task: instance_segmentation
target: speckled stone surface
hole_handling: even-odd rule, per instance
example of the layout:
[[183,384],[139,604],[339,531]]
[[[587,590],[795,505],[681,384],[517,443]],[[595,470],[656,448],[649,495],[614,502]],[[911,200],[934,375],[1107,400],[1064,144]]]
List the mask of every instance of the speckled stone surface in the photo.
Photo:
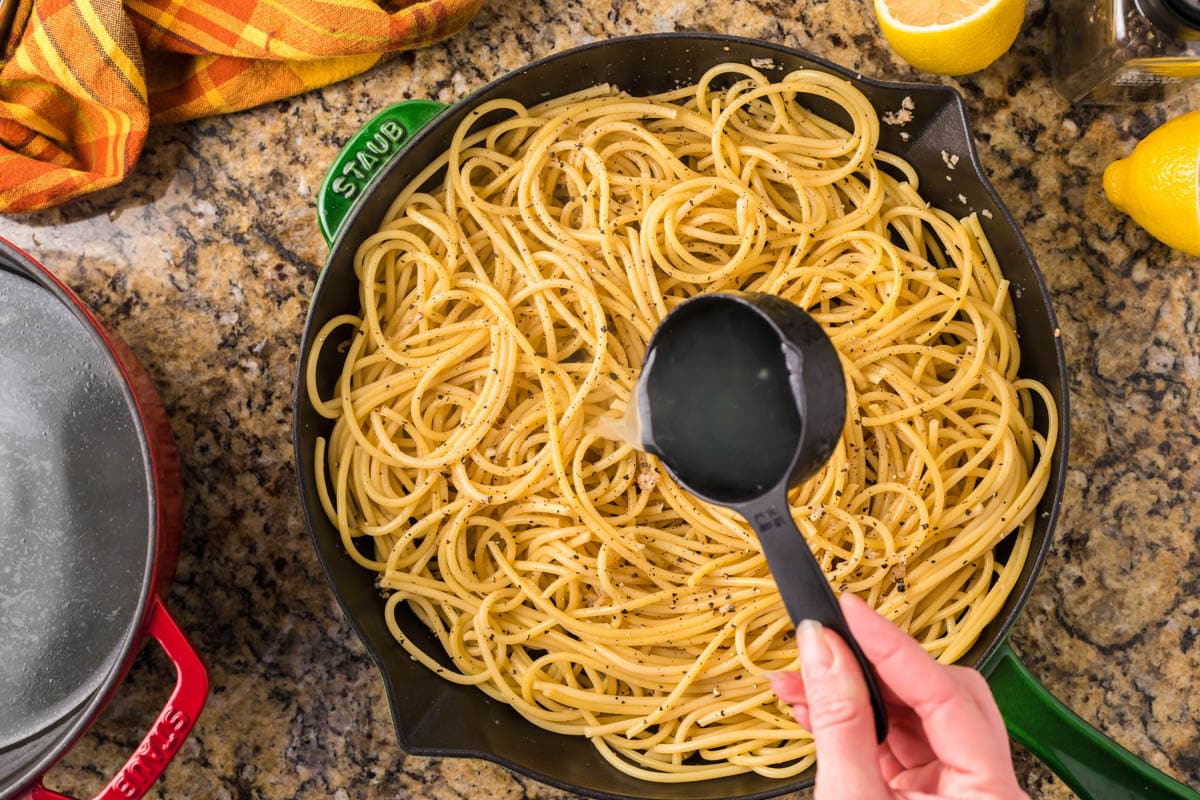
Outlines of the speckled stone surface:
[[[326,252],[314,220],[315,191],[326,167],[347,135],[387,103],[412,96],[449,101],[526,61],[576,44],[621,34],[678,29],[735,33],[799,46],[872,76],[916,79],[885,46],[864,0],[750,0],[697,4],[673,0],[494,0],[465,30],[443,45],[402,57],[336,87],[241,114],[152,130],[143,159],[127,183],[60,210],[0,221],[0,233],[39,257],[121,333],[159,386],[181,451],[186,489],[186,527],[177,580],[167,603],[212,669],[212,695],[194,733],[150,796],[164,798],[545,798],[563,794],[481,762],[407,757],[397,748],[377,671],[336,607],[309,543],[294,487],[289,425],[299,336],[309,293]],[[966,97],[983,163],[1029,239],[1054,295],[1071,368],[1073,443],[1064,512],[1054,548],[1012,640],[1047,686],[1086,719],[1151,763],[1195,786],[1200,782],[1200,550],[1200,260],[1170,252],[1109,207],[1100,192],[1100,170],[1168,116],[1200,105],[1200,93],[1180,96],[1160,107],[1129,110],[1071,109],[1052,92],[1047,79],[1048,23],[1044,0],[1032,0],[1017,46],[985,73],[951,83]],[[170,666],[155,647],[147,647],[102,719],[49,776],[51,787],[90,797],[130,752],[169,691]],[[1033,798],[1056,800],[1072,796],[1042,765],[1018,752],[1018,771]]]

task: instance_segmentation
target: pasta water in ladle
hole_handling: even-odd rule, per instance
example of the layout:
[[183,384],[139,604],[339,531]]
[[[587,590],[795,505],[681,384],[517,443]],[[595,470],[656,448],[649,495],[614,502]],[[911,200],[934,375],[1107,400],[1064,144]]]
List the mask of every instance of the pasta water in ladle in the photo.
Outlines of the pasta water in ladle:
[[657,456],[679,484],[706,501],[732,508],[746,518],[756,532],[792,623],[812,618],[838,633],[848,644],[861,668],[871,694],[877,737],[882,742],[887,730],[886,712],[874,674],[849,631],[826,578],[792,518],[787,501],[787,490],[815,474],[833,453],[845,420],[845,381],[836,351],[818,324],[798,306],[768,294],[705,294],[681,304],[664,319],[649,343],[636,394],[641,444]]

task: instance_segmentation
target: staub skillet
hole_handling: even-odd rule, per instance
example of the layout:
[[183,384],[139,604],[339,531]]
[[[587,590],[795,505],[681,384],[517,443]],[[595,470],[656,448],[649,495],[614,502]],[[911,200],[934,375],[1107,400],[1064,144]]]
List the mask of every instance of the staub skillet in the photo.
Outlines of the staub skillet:
[[[711,65],[730,60],[753,63],[777,77],[799,68],[825,69],[855,82],[881,114],[912,110],[908,123],[882,126],[881,147],[909,159],[921,176],[923,194],[937,206],[964,213],[976,210],[1011,284],[1022,345],[1022,373],[1046,384],[1055,397],[1063,430],[1056,447],[1050,486],[1039,508],[1031,551],[1015,590],[963,662],[987,674],[1013,737],[1035,752],[1084,799],[1200,797],[1100,735],[1045,691],[1021,663],[1005,640],[1045,559],[1064,488],[1068,412],[1064,355],[1045,283],[1014,221],[983,174],[960,97],[949,87],[876,82],[801,52],[764,42],[715,35],[661,34],[597,42],[532,63],[489,84],[451,107],[428,101],[409,101],[384,110],[347,144],[327,176],[319,202],[319,220],[331,252],[314,292],[300,351],[306,357],[317,331],[334,315],[357,312],[353,256],[360,242],[375,231],[397,192],[428,163],[445,150],[456,127],[477,104],[502,96],[528,104],[607,82],[633,94],[658,92],[696,81]],[[294,439],[301,492],[316,549],[341,607],[381,668],[401,748],[415,754],[485,758],[563,789],[602,798],[626,797],[659,800],[761,799],[811,785],[813,773],[784,781],[749,775],[681,785],[647,783],[624,775],[606,764],[585,740],[545,732],[474,689],[445,682],[410,659],[394,641],[384,623],[384,602],[369,575],[344,553],[337,533],[321,510],[314,480],[314,440],[331,429],[307,400],[302,369],[296,385]],[[337,341],[327,344],[318,365],[318,385],[328,397],[339,369]],[[433,654],[440,648],[414,616],[398,617],[408,635]],[[814,99],[811,108],[837,121],[839,112]],[[943,152],[961,157],[953,173],[943,159]]]

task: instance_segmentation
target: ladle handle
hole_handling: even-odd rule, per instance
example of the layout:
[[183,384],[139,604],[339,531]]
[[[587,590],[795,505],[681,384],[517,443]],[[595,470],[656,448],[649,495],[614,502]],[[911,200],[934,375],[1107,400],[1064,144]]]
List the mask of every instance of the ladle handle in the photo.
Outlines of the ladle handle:
[[874,717],[877,740],[881,743],[886,736],[888,725],[886,709],[873,668],[862,652],[850,631],[828,581],[791,516],[785,497],[780,493],[774,497],[770,495],[751,502],[740,510],[757,533],[769,566],[786,608],[794,624],[798,625],[803,619],[813,619],[837,633],[847,644],[857,661],[869,691]]

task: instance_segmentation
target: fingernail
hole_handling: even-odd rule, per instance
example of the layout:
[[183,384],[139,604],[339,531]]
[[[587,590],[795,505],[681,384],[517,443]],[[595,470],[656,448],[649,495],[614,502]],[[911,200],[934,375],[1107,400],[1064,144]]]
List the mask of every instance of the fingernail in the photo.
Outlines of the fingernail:
[[831,666],[833,659],[833,654],[824,635],[823,626],[815,620],[808,619],[802,620],[797,629],[797,636],[801,665],[806,672],[824,672]]

